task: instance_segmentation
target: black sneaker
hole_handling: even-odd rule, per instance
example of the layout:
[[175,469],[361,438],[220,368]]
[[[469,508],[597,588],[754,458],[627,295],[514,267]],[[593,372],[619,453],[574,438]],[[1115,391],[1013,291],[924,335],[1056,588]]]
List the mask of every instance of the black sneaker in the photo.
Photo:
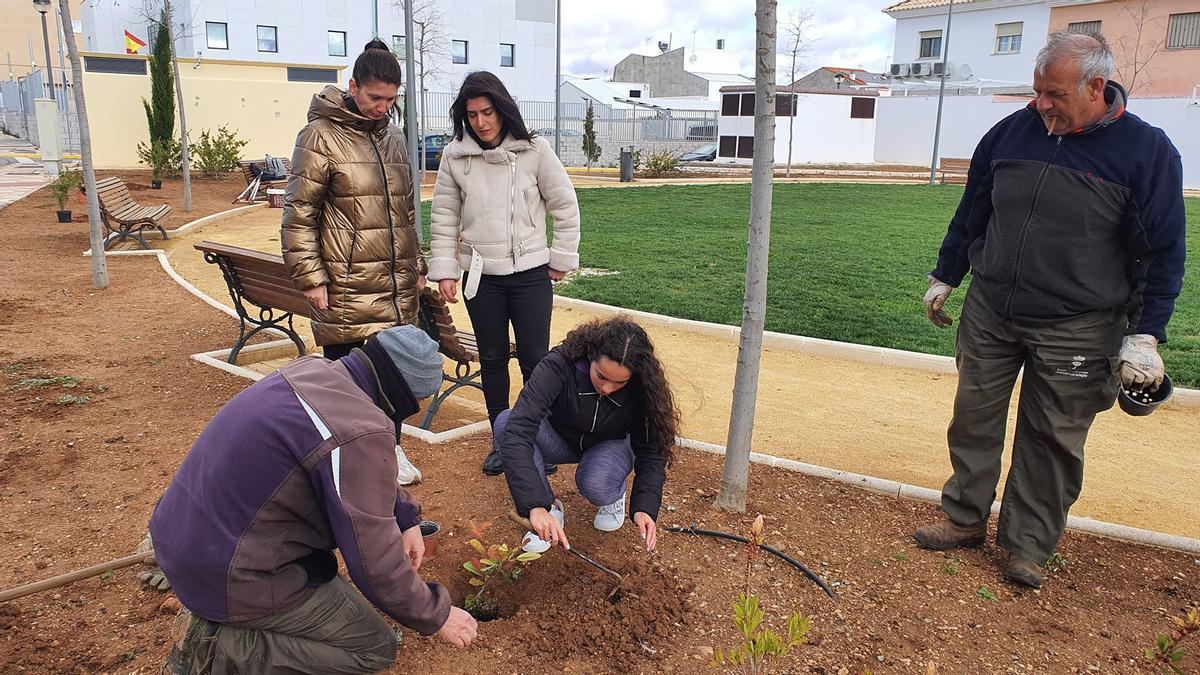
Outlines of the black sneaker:
[[499,451],[493,450],[486,457],[482,465],[483,475],[492,476],[502,475],[503,471],[503,465],[501,455]]

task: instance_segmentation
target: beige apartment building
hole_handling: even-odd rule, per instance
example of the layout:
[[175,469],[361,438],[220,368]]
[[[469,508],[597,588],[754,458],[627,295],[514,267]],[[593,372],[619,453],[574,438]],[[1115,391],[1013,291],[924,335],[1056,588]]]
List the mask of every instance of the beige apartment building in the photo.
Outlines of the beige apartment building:
[[1103,33],[1113,47],[1116,64],[1114,78],[1128,89],[1133,98],[1200,97],[1200,0],[1049,0],[1050,10],[1049,31],[1066,30]]

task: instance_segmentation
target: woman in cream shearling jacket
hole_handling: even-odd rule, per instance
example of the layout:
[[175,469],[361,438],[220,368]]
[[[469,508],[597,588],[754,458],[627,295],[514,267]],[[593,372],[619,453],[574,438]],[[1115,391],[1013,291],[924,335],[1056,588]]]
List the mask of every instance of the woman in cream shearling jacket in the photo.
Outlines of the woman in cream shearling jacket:
[[[483,71],[468,74],[451,109],[455,137],[443,151],[432,204],[429,279],[437,282],[445,300],[457,302],[457,281],[462,277],[464,297],[480,353],[481,381],[491,424],[509,405],[509,324],[513,330],[521,373],[526,380],[549,348],[550,315],[553,296],[550,280],[559,280],[578,265],[580,222],[576,193],[561,163],[546,140],[530,134],[513,99],[496,75]],[[496,476],[503,471],[498,453],[490,454],[484,464],[484,473]],[[553,240],[547,241],[546,214],[553,219]]]

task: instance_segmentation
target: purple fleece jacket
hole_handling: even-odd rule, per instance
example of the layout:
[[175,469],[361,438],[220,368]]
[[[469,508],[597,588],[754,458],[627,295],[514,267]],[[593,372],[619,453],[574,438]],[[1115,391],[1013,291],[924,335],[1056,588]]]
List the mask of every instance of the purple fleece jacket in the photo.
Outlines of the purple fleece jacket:
[[358,352],[333,363],[317,357],[300,358],[242,391],[220,410],[198,438],[156,508],[150,526],[157,560],[185,607],[207,620],[224,623],[259,619],[298,606],[336,572],[335,548],[341,552],[353,582],[375,606],[402,624],[429,636],[443,626],[451,610],[448,592],[439,584],[423,582],[403,551],[401,531],[418,523],[418,506],[396,482],[395,425],[378,406],[378,379]]

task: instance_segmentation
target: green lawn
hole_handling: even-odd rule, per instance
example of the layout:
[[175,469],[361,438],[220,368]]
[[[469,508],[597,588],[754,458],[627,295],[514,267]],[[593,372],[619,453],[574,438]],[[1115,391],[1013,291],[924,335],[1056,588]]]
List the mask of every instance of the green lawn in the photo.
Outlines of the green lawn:
[[[962,191],[962,187],[837,184],[788,184],[775,186],[766,326],[773,331],[946,355],[952,354],[954,331],[936,329],[924,319],[921,297],[926,289],[925,274],[934,267],[937,250]],[[741,321],[750,186],[744,185],[578,190],[583,226],[581,264],[619,271],[619,275],[581,279],[559,291],[563,295],[678,317],[735,325]],[[1189,259],[1185,286],[1169,329],[1170,344],[1161,349],[1169,372],[1179,385],[1200,386],[1200,264],[1195,253],[1200,239],[1200,199],[1188,199]],[[957,318],[966,284],[951,296],[948,311]]]

